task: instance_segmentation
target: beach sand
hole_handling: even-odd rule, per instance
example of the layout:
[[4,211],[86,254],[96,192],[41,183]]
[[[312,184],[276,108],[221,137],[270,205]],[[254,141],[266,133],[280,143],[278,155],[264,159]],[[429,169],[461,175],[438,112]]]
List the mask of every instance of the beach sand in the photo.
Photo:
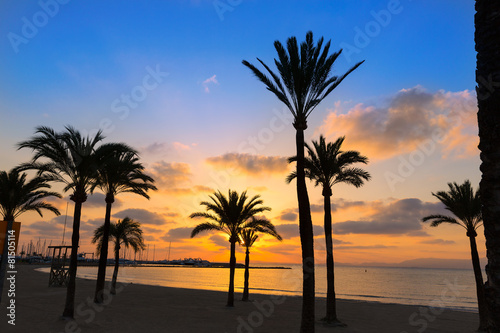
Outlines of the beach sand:
[[[40,266],[17,265],[15,302],[16,308],[15,326],[8,324],[6,304],[10,300],[5,289],[2,299],[0,325],[0,332],[141,332],[270,332],[299,332],[301,309],[301,297],[275,297],[268,295],[250,294],[252,302],[241,302],[241,293],[235,293],[235,308],[226,308],[227,293],[222,292],[161,287],[133,284],[119,284],[117,295],[105,298],[107,305],[95,308],[92,302],[95,280],[77,279],[75,321],[65,321],[60,318],[64,307],[66,288],[48,288],[48,274],[35,271]],[[478,324],[478,313],[461,312],[438,308],[430,309],[424,307],[339,300],[337,304],[339,317],[348,327],[329,327],[318,321],[316,325],[316,332],[336,332],[340,333],[361,332],[405,333],[418,332],[474,332]],[[325,312],[325,298],[317,298],[316,317],[321,318]]]

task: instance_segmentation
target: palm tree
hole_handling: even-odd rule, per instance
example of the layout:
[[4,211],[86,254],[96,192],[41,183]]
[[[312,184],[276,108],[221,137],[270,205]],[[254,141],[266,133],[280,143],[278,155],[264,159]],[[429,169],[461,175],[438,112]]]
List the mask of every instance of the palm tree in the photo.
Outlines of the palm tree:
[[206,212],[197,212],[190,215],[191,218],[203,217],[210,221],[205,222],[198,225],[192,230],[191,237],[195,236],[201,232],[206,231],[221,231],[229,235],[230,251],[230,277],[227,306],[234,307],[234,278],[236,262],[235,251],[235,244],[240,242],[240,235],[242,230],[250,228],[258,228],[263,230],[266,228],[265,224],[267,221],[259,219],[252,219],[255,215],[272,209],[268,207],[262,206],[263,202],[258,194],[247,201],[247,191],[243,191],[240,196],[236,191],[228,190],[228,197],[224,196],[220,191],[215,192],[210,196],[211,202],[204,201],[199,204],[206,207]]
[[[142,237],[143,232],[140,227],[141,223],[126,216],[124,219],[115,223],[111,222],[109,228],[109,240],[114,242],[114,247],[115,263],[110,292],[112,295],[116,294],[116,284],[119,266],[119,253],[122,245],[126,248],[131,247],[136,253],[140,250],[144,250],[145,246],[143,236]],[[101,252],[103,246],[104,234],[104,224],[94,231],[94,236],[91,243],[97,243],[97,252]]]
[[489,332],[500,332],[500,220],[498,214],[500,210],[499,202],[500,192],[500,145],[497,144],[500,140],[500,119],[498,111],[500,107],[500,96],[499,79],[500,65],[498,61],[500,49],[500,1],[476,0],[475,5],[476,12],[475,17],[475,48],[477,52],[477,65],[476,74],[478,105],[478,122],[480,143],[479,143],[482,177],[480,185],[483,219],[488,261],[486,268],[487,281],[485,287],[486,298],[489,309]]
[[432,221],[431,226],[435,227],[443,223],[455,224],[464,228],[470,241],[471,254],[473,267],[476,283],[476,287],[480,320],[479,331],[485,330],[487,326],[487,307],[485,298],[482,273],[476,243],[477,229],[482,225],[481,202],[479,188],[475,193],[469,180],[466,180],[463,184],[459,185],[456,183],[448,183],[449,191],[440,191],[432,194],[444,204],[446,209],[450,211],[455,217],[444,215],[433,215],[427,216],[422,219],[423,222]]
[[[331,324],[337,324],[342,325],[337,317],[336,310],[336,300],[334,284],[334,268],[331,207],[332,186],[339,183],[346,183],[354,186],[358,188],[364,184],[364,180],[369,180],[371,177],[369,173],[362,169],[350,166],[355,163],[362,163],[367,164],[368,158],[362,155],[357,151],[341,151],[341,147],[346,137],[340,137],[333,143],[326,143],[325,138],[321,135],[318,142],[313,141],[313,148],[305,144],[309,155],[305,159],[305,173],[306,177],[315,182],[315,186],[321,185],[324,199],[324,227],[327,257],[326,259],[327,269],[327,303],[325,321]],[[287,179],[288,184],[296,177],[296,172],[292,172]],[[292,162],[296,161],[297,157],[293,157],[288,160]]]
[[82,205],[87,199],[87,195],[100,167],[99,162],[111,152],[121,148],[121,145],[109,144],[97,146],[104,138],[100,130],[94,137],[83,137],[79,131],[70,126],[65,127],[66,131],[59,133],[50,128],[41,126],[36,128],[35,136],[18,144],[18,149],[29,148],[35,153],[31,161],[20,165],[18,170],[27,170],[31,169],[38,170],[39,175],[45,175],[48,180],[63,183],[65,192],[71,191],[70,199],[75,203],[73,223],[72,244],[72,250],[70,258],[69,277],[65,306],[62,317],[73,318],[77,267],[77,254],[79,242],[79,234]]
[[29,211],[35,211],[43,218],[42,210],[48,210],[52,212],[57,216],[60,215],[59,210],[51,204],[42,200],[53,196],[61,198],[60,194],[55,192],[47,191],[50,187],[45,177],[36,177],[28,181],[25,173],[20,174],[17,170],[13,169],[8,172],[0,171],[0,214],[7,223],[7,227],[4,242],[0,270],[0,302],[1,299],[7,265],[8,249],[8,243],[7,238],[11,231],[16,218],[22,214]]
[[243,65],[247,66],[252,72],[290,111],[294,117],[293,125],[296,130],[296,136],[297,162],[296,166],[297,184],[297,192],[299,212],[299,227],[302,250],[303,280],[303,298],[301,332],[313,332],[315,317],[314,255],[313,232],[309,200],[305,181],[304,162],[304,132],[307,128],[307,119],[316,106],[324,99],[342,82],[344,78],[357,68],[362,62],[358,63],[341,76],[330,76],[333,64],[340,54],[342,50],[329,55],[330,41],[323,46],[323,38],[319,39],[316,45],[314,45],[312,32],[307,32],[305,42],[301,43],[300,50],[295,37],[290,37],[287,41],[287,49],[278,41],[273,42],[279,58],[274,60],[279,74],[274,73],[261,59],[257,59],[273,79],[269,77],[247,61],[243,60]]
[[100,252],[99,266],[95,293],[94,302],[99,303],[103,303],[103,293],[105,281],[105,274],[108,255],[108,244],[112,205],[117,194],[127,192],[137,194],[148,199],[150,198],[146,191],[158,189],[152,184],[154,181],[151,177],[143,173],[144,167],[139,161],[137,152],[124,144],[123,151],[114,151],[110,156],[106,156],[103,162],[104,166],[98,170],[98,176],[95,180],[91,188],[92,193],[98,186],[105,194],[106,210],[102,236],[103,240]]
[[[250,252],[249,250],[254,244],[258,237],[257,233],[259,232],[265,234],[270,235],[281,241],[282,241],[282,238],[277,232],[274,225],[270,221],[262,220],[260,225],[255,224],[252,228],[248,228],[241,231],[240,237],[241,239],[241,244],[246,248],[245,254],[246,254],[245,258],[244,287],[242,301],[249,301],[249,256]],[[253,222],[258,219],[252,218]]]

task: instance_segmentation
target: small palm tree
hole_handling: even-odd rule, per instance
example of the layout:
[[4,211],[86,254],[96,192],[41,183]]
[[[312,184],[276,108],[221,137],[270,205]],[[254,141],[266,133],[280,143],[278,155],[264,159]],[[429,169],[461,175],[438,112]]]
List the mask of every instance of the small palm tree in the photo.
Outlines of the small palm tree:
[[117,149],[121,149],[121,145],[109,144],[97,146],[104,138],[100,131],[92,137],[83,137],[79,131],[70,126],[66,126],[66,131],[59,133],[50,128],[41,126],[36,128],[35,136],[28,140],[18,144],[18,149],[27,148],[31,149],[34,153],[32,160],[19,166],[17,170],[37,170],[39,175],[45,175],[48,180],[65,184],[64,192],[71,191],[70,199],[75,202],[73,222],[72,243],[72,250],[70,258],[69,277],[65,306],[62,317],[74,318],[74,306],[77,268],[77,255],[80,235],[79,234],[82,204],[87,200],[87,196],[100,167],[99,162],[106,156]]
[[[341,147],[346,137],[340,137],[333,143],[329,142],[327,145],[325,138],[321,135],[319,141],[313,141],[313,148],[305,144],[309,155],[305,159],[305,171],[306,177],[315,182],[316,186],[322,186],[322,194],[324,198],[324,227],[327,257],[326,259],[327,269],[327,304],[325,321],[331,324],[341,324],[337,317],[336,308],[336,300],[334,284],[334,268],[332,226],[331,206],[332,186],[339,183],[346,183],[358,187],[362,186],[365,180],[369,180],[371,175],[363,169],[352,167],[352,164],[359,163],[368,164],[368,158],[362,155],[357,151],[342,151]],[[287,179],[288,183],[296,178],[296,172],[292,172]],[[292,162],[296,161],[296,157],[293,157],[288,160]]]
[[99,303],[103,303],[103,293],[105,281],[105,274],[108,255],[108,244],[112,205],[117,194],[127,192],[137,194],[149,199],[148,190],[158,190],[153,184],[154,180],[149,176],[143,173],[144,167],[139,161],[137,152],[124,144],[122,150],[112,152],[109,156],[105,156],[102,162],[103,166],[98,170],[98,174],[91,187],[91,193],[98,187],[105,193],[106,210],[103,231],[103,240],[100,252],[99,266],[95,293],[94,302]]
[[242,230],[250,228],[258,228],[263,230],[266,229],[264,220],[256,219],[252,219],[255,215],[265,211],[271,210],[271,208],[262,206],[263,202],[258,195],[248,200],[246,191],[242,192],[240,196],[236,191],[228,190],[228,197],[224,196],[220,191],[215,192],[210,196],[211,202],[204,201],[199,204],[205,207],[207,212],[197,212],[190,215],[191,218],[201,217],[211,221],[199,224],[192,230],[191,237],[195,236],[201,232],[208,231],[220,231],[225,233],[229,236],[230,248],[230,277],[227,306],[234,307],[234,277],[236,264],[235,249],[236,243],[240,243],[240,237]]
[[[114,247],[115,263],[110,292],[112,294],[116,294],[116,284],[119,266],[119,255],[122,245],[126,248],[131,247],[136,253],[140,250],[144,250],[145,246],[143,236],[142,237],[143,232],[140,227],[141,223],[126,216],[124,219],[115,223],[111,222],[109,230],[109,240],[114,243]],[[94,236],[91,243],[97,243],[97,251],[99,254],[103,245],[104,233],[104,225],[103,225],[94,231]]]
[[456,183],[448,183],[449,191],[440,191],[432,194],[444,204],[446,209],[450,211],[455,217],[444,215],[430,215],[423,218],[423,222],[432,221],[431,226],[436,227],[442,223],[446,223],[458,225],[464,228],[470,241],[471,254],[473,267],[476,283],[476,287],[480,320],[479,331],[487,329],[487,307],[484,290],[482,273],[476,243],[477,229],[482,225],[481,202],[479,189],[474,191],[469,180],[466,180],[463,184],[459,185]]
[[329,55],[330,41],[323,46],[323,38],[318,39],[316,46],[314,45],[312,32],[307,32],[305,41],[300,44],[300,49],[295,36],[287,39],[286,50],[280,41],[275,41],[274,45],[279,58],[274,60],[278,73],[273,72],[263,61],[257,58],[271,77],[269,77],[247,61],[243,59],[242,63],[251,70],[254,75],[290,110],[294,117],[293,125],[296,130],[296,138],[297,160],[296,167],[299,216],[299,229],[302,247],[303,281],[303,296],[301,332],[314,332],[315,314],[315,288],[313,231],[309,200],[305,181],[304,164],[304,132],[307,128],[307,118],[316,107],[353,71],[360,66],[362,62],[357,63],[342,76],[331,76],[333,65],[342,50]]
[[[246,249],[245,254],[246,254],[245,258],[244,287],[242,301],[249,301],[249,273],[250,249],[258,238],[258,232],[265,234],[270,235],[281,241],[282,241],[282,238],[277,232],[274,225],[270,221],[264,220],[260,220],[262,221],[259,226],[256,222],[254,228],[249,228],[242,230],[240,235],[241,243]],[[257,219],[251,218],[255,221]]]
[[43,218],[42,210],[48,210],[52,212],[57,216],[60,215],[59,210],[51,204],[42,200],[51,197],[61,198],[60,194],[55,192],[47,191],[50,187],[45,177],[36,177],[28,181],[25,173],[20,173],[14,169],[8,172],[0,171],[0,214],[7,223],[6,233],[3,245],[3,252],[0,269],[0,302],[1,299],[7,265],[8,247],[7,237],[12,229],[15,219],[22,214],[29,211],[35,211]]

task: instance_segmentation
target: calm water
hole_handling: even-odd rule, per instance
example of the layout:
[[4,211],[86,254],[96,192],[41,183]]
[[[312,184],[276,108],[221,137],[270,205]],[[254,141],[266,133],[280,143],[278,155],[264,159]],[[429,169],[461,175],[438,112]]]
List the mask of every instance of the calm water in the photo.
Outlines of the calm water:
[[[336,292],[338,298],[344,299],[442,307],[471,311],[477,311],[474,276],[471,270],[397,268],[349,267],[340,266],[335,269],[336,279]],[[120,267],[118,281],[173,287],[227,291],[229,276],[229,269],[219,268],[173,267]],[[302,285],[302,273],[300,265],[285,265],[292,268],[287,270],[265,269],[250,269],[250,292],[256,293],[300,296]],[[326,297],[326,266],[316,266],[316,296],[321,297]],[[97,267],[78,267],[78,277],[95,279],[97,274]],[[236,292],[242,292],[244,280],[244,269],[236,269],[235,284]],[[110,279],[112,272],[112,268],[108,267],[107,274]],[[48,268],[44,268],[43,271],[48,272]]]

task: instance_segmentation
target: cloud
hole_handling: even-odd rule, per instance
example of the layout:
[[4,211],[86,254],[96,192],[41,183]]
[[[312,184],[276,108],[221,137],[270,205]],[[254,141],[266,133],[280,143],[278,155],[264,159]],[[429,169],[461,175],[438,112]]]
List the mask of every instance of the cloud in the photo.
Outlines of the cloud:
[[211,76],[213,77],[208,78],[202,82],[202,84],[206,93],[210,93],[209,85],[216,84],[214,85],[218,85],[219,83],[216,78],[216,75]]
[[223,236],[219,235],[211,235],[209,238],[210,241],[215,244],[221,247],[228,247],[229,243],[228,239]]
[[[297,224],[282,224],[280,225],[275,225],[276,229],[283,239],[288,239],[300,236],[299,231],[299,225]],[[317,236],[320,235],[324,234],[323,227],[317,225],[313,225],[313,234]]]
[[447,214],[442,203],[423,202],[415,198],[409,198],[407,199],[396,200],[389,203],[373,202],[370,207],[376,211],[370,217],[364,220],[334,223],[332,231],[336,234],[373,234],[396,235],[421,236],[429,236],[423,230],[423,224],[421,221],[422,217],[433,214]]
[[210,194],[214,192],[214,189],[206,186],[201,185],[197,185],[187,188],[188,187],[177,188],[170,188],[165,191],[171,194],[183,196],[190,195],[195,195],[201,193],[210,193]]
[[190,239],[191,237],[191,233],[193,229],[193,227],[180,227],[178,228],[173,228],[166,232],[164,236],[160,238],[165,241],[175,241],[179,240]]
[[347,209],[353,207],[362,207],[366,205],[367,204],[363,201],[354,201],[346,200],[341,198],[334,200],[335,201],[331,203],[332,212],[335,212],[342,209]]
[[174,142],[170,143],[164,142],[156,142],[140,148],[139,151],[143,154],[153,155],[170,156],[174,153],[181,153],[192,149],[198,145],[195,143],[191,143],[190,145],[179,142]]
[[282,174],[288,172],[288,163],[286,157],[253,155],[249,154],[229,153],[220,156],[210,157],[206,159],[207,164],[219,169],[231,169],[235,171],[245,173],[251,175],[259,175],[265,173],[277,173]]
[[[29,225],[21,224],[21,234],[25,235],[29,235],[51,239],[62,239],[64,225],[64,221],[61,223],[55,219],[53,219],[49,222],[43,221],[39,221],[32,223]],[[71,235],[71,226],[68,221],[69,226],[66,226],[66,236],[70,236],[66,239],[70,239]]]
[[409,89],[403,89],[389,99],[387,105],[380,107],[369,105],[359,104],[344,113],[340,103],[336,103],[335,109],[329,113],[319,131],[332,139],[342,135],[347,137],[346,144],[372,159],[383,159],[413,151],[430,141],[441,148],[444,157],[459,158],[477,156],[477,123],[475,119],[477,112],[475,95],[467,90],[460,92],[451,92],[439,91],[435,93],[430,93],[419,87]]
[[435,239],[432,239],[428,240],[424,240],[419,243],[425,244],[429,244],[446,245],[455,244],[456,242],[451,240]]
[[140,222],[141,224],[158,225],[164,225],[172,222],[167,221],[163,215],[143,209],[132,208],[130,209],[126,209],[121,211],[114,214],[113,217],[122,219],[128,216],[128,217]]
[[378,244],[376,245],[368,245],[348,246],[339,246],[335,247],[335,250],[366,250],[381,249],[394,248],[397,246],[390,246]]
[[180,185],[184,184],[189,182],[192,175],[190,165],[186,163],[171,163],[163,161],[158,161],[153,164],[148,170],[150,175],[154,178],[158,188],[165,190],[176,188]]
[[294,209],[294,208],[292,209],[287,209],[282,211],[280,217],[279,215],[279,219],[286,221],[296,221],[298,216],[297,211],[298,213],[298,209]]

